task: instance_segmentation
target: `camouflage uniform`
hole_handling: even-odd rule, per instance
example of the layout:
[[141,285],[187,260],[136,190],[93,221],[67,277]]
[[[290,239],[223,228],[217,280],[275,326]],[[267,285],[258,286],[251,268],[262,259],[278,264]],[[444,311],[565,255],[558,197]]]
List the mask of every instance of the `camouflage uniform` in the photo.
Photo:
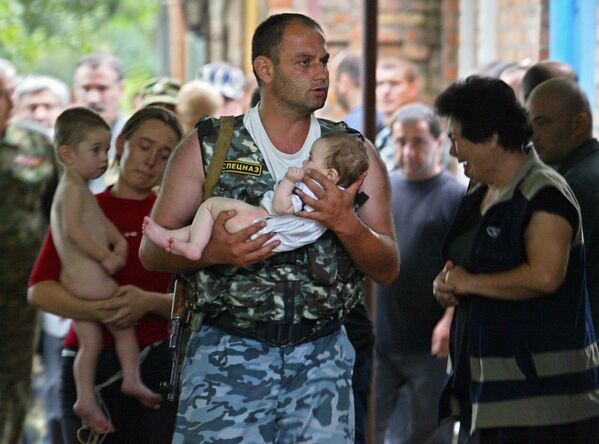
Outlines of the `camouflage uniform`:
[[57,183],[56,168],[52,145],[46,136],[22,126],[14,125],[8,128],[0,142],[0,187],[2,194],[0,201],[0,238],[2,243],[0,265],[0,311],[3,338],[0,342],[0,391],[2,398],[0,405],[0,442],[16,443],[20,441],[30,394],[31,372],[35,333],[37,328],[36,311],[26,303],[27,281],[47,227],[52,196]]
[[[354,417],[351,377],[355,354],[343,327],[334,333],[296,345],[279,346],[256,340],[251,329],[258,323],[298,323],[303,320],[311,320],[318,326],[342,317],[358,302],[363,299],[363,277],[333,232],[328,231],[314,243],[293,251],[277,254],[260,263],[244,268],[222,265],[199,270],[187,276],[188,296],[195,311],[202,311],[208,318],[226,312],[236,328],[233,333],[206,325],[191,335],[186,354],[176,431],[173,442],[314,442],[353,443]],[[259,150],[243,125],[243,116],[237,116],[232,140],[218,181],[212,195],[236,198],[257,206],[264,193],[274,188],[275,183]],[[201,121],[197,128],[202,140],[204,164],[208,165],[212,157],[218,131],[218,120]],[[346,125],[319,119],[322,134],[332,131],[347,131]]]
[[[251,327],[254,321],[298,322],[303,318],[314,320],[325,320],[347,312],[359,301],[363,300],[363,275],[353,264],[349,256],[333,232],[329,231],[314,243],[290,252],[277,254],[257,264],[244,268],[227,265],[221,265],[199,270],[187,277],[190,296],[195,310],[213,314],[225,311],[233,315],[239,327]],[[233,198],[258,206],[265,192],[274,189],[275,182],[267,168],[264,159],[243,124],[243,116],[237,116],[232,141],[218,181],[213,190],[213,195]],[[210,163],[218,131],[218,120],[211,119],[200,122],[198,132],[207,131],[203,129],[212,125],[214,130],[202,137],[204,164]],[[348,127],[342,123],[337,124],[326,120],[319,120],[322,134],[332,131],[345,131]]]

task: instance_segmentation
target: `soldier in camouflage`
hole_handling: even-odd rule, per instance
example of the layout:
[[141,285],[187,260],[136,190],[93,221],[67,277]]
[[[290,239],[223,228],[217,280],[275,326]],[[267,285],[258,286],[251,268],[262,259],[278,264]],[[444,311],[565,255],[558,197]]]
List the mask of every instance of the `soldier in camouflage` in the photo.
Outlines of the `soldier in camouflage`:
[[[383,285],[392,282],[399,270],[399,256],[390,213],[388,177],[371,144],[368,148],[370,166],[367,173],[343,191],[316,170],[308,171],[304,182],[318,198],[298,192],[304,203],[314,208],[313,212],[300,211],[297,215],[318,221],[329,230],[314,243],[288,253],[271,253],[278,244],[272,233],[251,237],[265,226],[263,221],[232,235],[223,228],[231,213],[221,213],[215,223],[211,239],[199,261],[193,262],[179,256],[171,255],[144,237],[140,255],[146,268],[186,273],[189,301],[195,313],[203,313],[204,325],[192,333],[186,352],[174,442],[288,443],[307,442],[353,443],[354,417],[351,377],[355,354],[342,325],[345,314],[363,298],[364,274]],[[281,14],[270,17],[257,28],[252,41],[252,60],[263,100],[246,114],[235,118],[233,135],[213,195],[232,197],[254,205],[281,179],[288,166],[296,166],[307,158],[312,141],[328,131],[347,131],[347,126],[315,118],[312,113],[324,105],[328,88],[328,54],[322,28],[310,18],[299,14]],[[217,120],[203,120],[182,143],[171,160],[152,216],[157,223],[172,229],[188,225],[204,197],[202,188],[221,129]],[[360,189],[370,198],[354,212],[355,199]]]
[[52,195],[57,183],[57,177],[51,142],[44,134],[18,125],[7,126],[12,104],[6,80],[0,73],[0,187],[2,194],[0,201],[2,252],[0,262],[0,313],[2,317],[2,333],[4,339],[0,341],[0,392],[2,396],[0,403],[0,442],[19,443],[22,438],[22,431],[30,396],[31,372],[36,332],[36,310],[27,304],[27,281],[47,227]]

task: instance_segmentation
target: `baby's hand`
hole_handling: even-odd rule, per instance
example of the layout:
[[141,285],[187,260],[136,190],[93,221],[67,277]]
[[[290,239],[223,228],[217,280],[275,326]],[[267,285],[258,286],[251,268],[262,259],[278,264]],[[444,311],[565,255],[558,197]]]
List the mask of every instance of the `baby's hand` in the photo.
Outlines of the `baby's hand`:
[[102,267],[106,270],[109,275],[113,275],[118,271],[123,268],[126,262],[125,259],[121,256],[111,252],[101,263]]
[[290,167],[287,171],[285,178],[292,182],[299,182],[303,180],[305,173],[303,168],[297,167]]

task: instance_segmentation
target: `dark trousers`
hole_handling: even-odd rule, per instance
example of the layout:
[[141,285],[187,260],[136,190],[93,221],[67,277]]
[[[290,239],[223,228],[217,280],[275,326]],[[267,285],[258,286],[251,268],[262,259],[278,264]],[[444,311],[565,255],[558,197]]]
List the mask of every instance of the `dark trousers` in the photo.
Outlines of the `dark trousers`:
[[[177,403],[163,399],[160,409],[155,411],[144,407],[137,399],[126,396],[120,392],[121,378],[102,390],[101,395],[116,431],[110,434],[103,440],[103,444],[114,444],[143,443],[154,444],[171,443],[176,414]],[[63,357],[63,369],[61,391],[62,429],[67,444],[77,444],[76,432],[82,424],[80,418],[74,414],[72,407],[76,400],[76,389],[73,376],[74,355]],[[169,380],[171,364],[171,356],[168,349],[168,345],[166,341],[153,346],[140,367],[142,380],[153,391],[160,392],[160,382]],[[107,380],[120,370],[120,365],[113,347],[107,347],[102,352],[98,360],[96,379],[96,384],[100,384]]]
[[355,407],[355,444],[366,444],[367,438],[368,401],[370,392],[373,358],[373,346],[356,351],[356,359],[353,370],[352,383]]
[[573,423],[549,426],[535,427],[508,427],[476,430],[473,435],[468,437],[464,430],[460,429],[460,443],[469,444],[586,444],[599,444],[599,418],[592,418],[590,419]]

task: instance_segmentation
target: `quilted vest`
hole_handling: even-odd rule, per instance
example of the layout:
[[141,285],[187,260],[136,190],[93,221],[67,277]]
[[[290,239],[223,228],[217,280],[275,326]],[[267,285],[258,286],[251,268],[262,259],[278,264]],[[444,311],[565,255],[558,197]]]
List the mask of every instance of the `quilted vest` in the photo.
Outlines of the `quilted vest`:
[[[195,271],[185,276],[188,283],[188,294],[193,309],[210,315],[225,311],[234,316],[240,328],[249,328],[256,321],[297,322],[301,319],[324,320],[345,314],[358,302],[363,300],[364,276],[354,265],[348,254],[332,231],[328,231],[315,242],[302,248],[285,253],[279,253],[259,263],[243,268],[230,265],[219,265]],[[258,206],[264,193],[274,188],[275,180],[267,168],[264,158],[243,124],[243,116],[236,116],[233,135],[219,178],[213,189],[212,195],[234,198]],[[215,149],[219,126],[219,119],[207,118],[198,123],[197,129],[201,142],[204,165],[209,165]],[[333,131],[348,131],[346,124],[319,119],[322,134]]]

